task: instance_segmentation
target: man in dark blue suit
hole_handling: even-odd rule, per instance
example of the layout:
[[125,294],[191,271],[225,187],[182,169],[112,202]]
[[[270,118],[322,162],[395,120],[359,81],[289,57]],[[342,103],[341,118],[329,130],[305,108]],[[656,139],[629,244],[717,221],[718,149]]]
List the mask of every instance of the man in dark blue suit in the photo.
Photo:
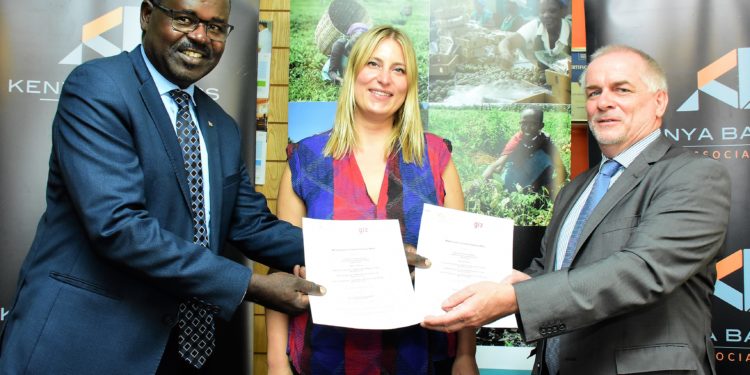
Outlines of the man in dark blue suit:
[[[308,294],[321,294],[321,287],[288,273],[261,275],[221,255],[225,244],[230,243],[250,258],[288,272],[303,261],[301,231],[270,214],[263,196],[255,192],[241,157],[241,138],[235,121],[194,84],[218,64],[229,32],[230,0],[145,0],[141,6],[142,46],[114,57],[95,60],[77,67],[66,80],[53,124],[46,211],[39,222],[36,237],[20,272],[16,299],[4,329],[0,351],[0,374],[135,374],[180,373],[205,370],[211,363],[213,319],[229,320],[244,299],[294,314],[308,308]],[[187,342],[180,327],[192,325],[202,334],[188,351],[202,359],[191,358],[182,352]],[[195,137],[190,144],[176,134],[189,124]],[[189,94],[182,101],[174,99],[176,90]]]

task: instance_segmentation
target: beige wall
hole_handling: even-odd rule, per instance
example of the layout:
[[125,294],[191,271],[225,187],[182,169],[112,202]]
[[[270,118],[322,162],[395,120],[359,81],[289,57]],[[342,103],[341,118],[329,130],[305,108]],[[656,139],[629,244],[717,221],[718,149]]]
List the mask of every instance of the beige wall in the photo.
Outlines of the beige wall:
[[[265,195],[268,200],[269,207],[275,214],[277,193],[279,181],[286,162],[286,156],[285,152],[288,136],[288,81],[290,18],[290,0],[260,0],[259,11],[259,20],[272,20],[273,40],[268,121],[268,145],[265,184],[256,186],[256,190]],[[256,304],[254,314],[254,341],[253,374],[260,375],[267,373],[266,353],[267,349],[265,323],[265,309],[261,306]],[[268,268],[256,263],[254,268],[256,272],[266,273]]]

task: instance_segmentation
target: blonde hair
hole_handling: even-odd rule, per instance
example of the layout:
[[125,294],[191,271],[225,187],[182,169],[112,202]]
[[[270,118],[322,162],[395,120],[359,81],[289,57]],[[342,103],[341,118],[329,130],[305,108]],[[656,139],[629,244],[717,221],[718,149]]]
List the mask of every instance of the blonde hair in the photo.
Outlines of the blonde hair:
[[353,151],[358,142],[354,125],[354,117],[357,105],[355,97],[355,89],[356,77],[368,62],[377,46],[384,40],[391,39],[395,41],[401,46],[405,61],[407,85],[407,91],[404,102],[394,115],[394,122],[391,134],[388,140],[385,152],[386,157],[401,150],[405,162],[422,165],[424,149],[424,132],[422,126],[418,96],[418,74],[416,57],[412,42],[403,32],[389,25],[382,25],[371,29],[360,36],[351,50],[339,95],[334,123],[330,138],[323,151],[324,155],[339,159]]

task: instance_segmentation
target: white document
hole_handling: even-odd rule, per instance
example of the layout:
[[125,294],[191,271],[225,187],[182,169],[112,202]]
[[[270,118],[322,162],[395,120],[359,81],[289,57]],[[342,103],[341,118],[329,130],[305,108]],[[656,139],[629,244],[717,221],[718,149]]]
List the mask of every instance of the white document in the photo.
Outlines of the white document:
[[425,316],[418,310],[404,251],[398,220],[323,220],[303,218],[303,232],[307,278],[325,287],[327,291],[324,296],[309,296],[313,323],[362,329],[389,329],[403,327],[420,323]]
[[[417,252],[431,260],[432,266],[426,269],[416,269],[415,284],[416,295],[423,315],[441,315],[445,313],[441,308],[442,302],[455,292],[471,284],[481,281],[499,281],[512,273],[513,221],[509,219],[494,217],[425,204],[422,215]],[[516,318],[511,315],[484,326],[494,328],[517,328]]]

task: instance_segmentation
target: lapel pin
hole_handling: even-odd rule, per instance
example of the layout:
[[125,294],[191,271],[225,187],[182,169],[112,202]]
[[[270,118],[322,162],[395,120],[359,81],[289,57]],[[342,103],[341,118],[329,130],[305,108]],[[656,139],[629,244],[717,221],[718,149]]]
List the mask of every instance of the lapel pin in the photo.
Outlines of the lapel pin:
[[211,127],[215,126],[214,125],[213,122],[209,120],[208,122],[208,126]]

